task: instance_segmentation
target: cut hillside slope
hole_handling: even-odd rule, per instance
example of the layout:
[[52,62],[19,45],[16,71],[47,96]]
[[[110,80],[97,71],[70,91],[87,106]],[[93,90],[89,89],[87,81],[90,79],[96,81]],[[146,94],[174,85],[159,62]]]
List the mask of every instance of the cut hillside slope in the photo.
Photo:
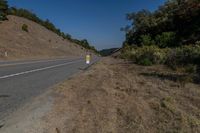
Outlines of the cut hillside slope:
[[[20,17],[9,15],[8,17],[8,21],[3,21],[0,25],[0,60],[5,59],[3,60],[10,59],[18,59],[39,58],[46,58],[55,57],[74,56],[80,56],[85,54],[86,50],[84,49],[80,46],[65,39],[65,40],[61,37],[51,31],[50,31],[44,27],[32,21]],[[28,32],[26,32],[22,30],[22,25],[25,24],[28,26]],[[5,53],[5,52],[7,52],[7,58]]]

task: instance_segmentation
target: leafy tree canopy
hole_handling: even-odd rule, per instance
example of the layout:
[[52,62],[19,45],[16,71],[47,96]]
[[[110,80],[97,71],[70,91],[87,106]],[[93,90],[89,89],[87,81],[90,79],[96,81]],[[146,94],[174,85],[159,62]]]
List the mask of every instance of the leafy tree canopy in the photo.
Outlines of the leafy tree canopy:
[[[148,41],[148,43],[153,40],[158,46],[165,47],[174,47],[179,46],[183,44],[193,43],[199,40],[200,40],[200,1],[198,0],[169,0],[163,5],[159,7],[159,9],[154,12],[151,12],[147,10],[142,10],[138,12],[134,13],[130,13],[127,15],[127,19],[132,22],[128,29],[126,27],[126,39],[125,43],[129,44],[130,45],[136,45],[140,46],[143,45],[144,40]],[[157,44],[160,43],[162,44]]]
[[8,19],[6,17],[6,16],[8,8],[8,5],[6,0],[0,0],[0,21]]

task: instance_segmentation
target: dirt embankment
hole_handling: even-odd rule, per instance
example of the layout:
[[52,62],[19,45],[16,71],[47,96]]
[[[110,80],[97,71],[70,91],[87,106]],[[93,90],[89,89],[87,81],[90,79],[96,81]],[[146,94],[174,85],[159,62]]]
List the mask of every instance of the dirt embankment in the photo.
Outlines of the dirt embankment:
[[[10,59],[18,59],[39,58],[59,57],[64,56],[79,56],[84,55],[85,51],[85,50],[78,45],[70,42],[67,40],[65,40],[61,37],[51,31],[48,30],[44,27],[32,21],[28,20],[27,19],[15,16],[8,16],[9,21],[4,21],[0,23],[0,60],[5,59],[3,60]],[[25,24],[28,26],[28,32],[22,30],[22,25]]]
[[[10,129],[16,132],[16,129],[20,129],[20,133],[26,132],[49,133],[200,133],[200,85],[189,83],[184,84],[179,81],[174,82],[174,78],[168,78],[170,77],[180,76],[162,66],[143,67],[128,63],[123,61],[110,58],[105,58],[85,72],[73,77],[65,82],[57,86],[54,90],[53,99],[50,110],[46,112],[43,117],[36,107],[31,106],[31,108],[35,108],[36,111],[27,111],[28,116],[23,115],[27,113],[21,113],[23,120],[17,119],[17,126],[7,127],[9,133]],[[46,106],[42,102],[40,111]],[[157,76],[161,73],[162,76]]]
[[87,133],[133,133],[131,132],[140,133],[176,133],[174,132],[196,133],[200,132],[200,85],[190,83],[184,84],[170,80],[169,78],[154,76],[154,73],[165,72],[169,75],[171,71],[161,66],[147,67],[143,67],[127,63],[123,61],[109,58],[105,58],[91,69],[90,70],[75,77],[67,81],[56,88],[56,99],[52,111],[46,116],[44,118],[46,122],[46,130],[50,133],[78,133],[82,132]]

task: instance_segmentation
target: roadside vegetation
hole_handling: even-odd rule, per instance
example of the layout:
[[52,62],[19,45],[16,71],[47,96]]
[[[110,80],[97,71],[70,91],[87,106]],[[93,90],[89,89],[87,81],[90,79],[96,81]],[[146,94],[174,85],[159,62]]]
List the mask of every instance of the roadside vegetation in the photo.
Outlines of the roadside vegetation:
[[0,0],[0,21],[7,20],[7,18],[6,17],[8,8],[7,1],[3,0]]
[[28,32],[28,25],[24,24],[22,26],[22,30],[26,32]]
[[131,13],[127,15],[127,19],[132,22],[131,26],[128,26],[122,29],[126,32],[126,39],[123,45],[121,56],[122,58],[130,60],[137,64],[142,65],[148,66],[156,64],[162,64],[166,65],[175,70],[179,71],[186,73],[191,73],[195,75],[195,81],[197,76],[199,78],[200,60],[200,23],[200,0],[174,0],[172,1],[168,1],[163,5],[158,8],[155,12],[151,12],[147,10],[143,10],[136,13]]
[[6,0],[0,0],[0,21],[8,20],[7,19],[6,15],[13,15],[21,17],[23,17],[30,20],[35,22],[43,26],[49,30],[53,32],[62,37],[64,38],[62,39],[66,39],[83,47],[86,49],[91,50],[95,52],[97,52],[97,51],[94,46],[91,46],[86,39],[80,40],[72,38],[70,34],[62,32],[60,29],[56,28],[54,24],[47,19],[48,20],[43,20],[40,18],[35,14],[28,10],[20,8],[20,9],[13,7],[9,7]]

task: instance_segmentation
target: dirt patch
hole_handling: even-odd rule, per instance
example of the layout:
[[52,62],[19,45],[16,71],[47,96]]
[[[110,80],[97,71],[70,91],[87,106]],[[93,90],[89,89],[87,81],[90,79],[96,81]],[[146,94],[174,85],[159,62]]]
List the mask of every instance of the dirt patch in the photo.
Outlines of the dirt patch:
[[130,133],[134,132],[139,133],[153,133],[157,132],[168,133],[183,132],[187,133],[191,132],[196,133],[200,132],[200,86],[196,84],[187,83],[183,86],[178,82],[165,78],[146,76],[140,73],[146,73],[164,71],[170,73],[171,71],[166,68],[160,66],[148,67],[143,67],[127,63],[123,61],[110,58],[106,58],[86,72],[79,75],[67,81],[56,88],[56,100],[53,107],[53,111],[43,118],[48,122],[45,128],[48,133],[54,133],[58,132],[63,133],[77,133],[81,132],[92,133],[96,132],[109,133]]

